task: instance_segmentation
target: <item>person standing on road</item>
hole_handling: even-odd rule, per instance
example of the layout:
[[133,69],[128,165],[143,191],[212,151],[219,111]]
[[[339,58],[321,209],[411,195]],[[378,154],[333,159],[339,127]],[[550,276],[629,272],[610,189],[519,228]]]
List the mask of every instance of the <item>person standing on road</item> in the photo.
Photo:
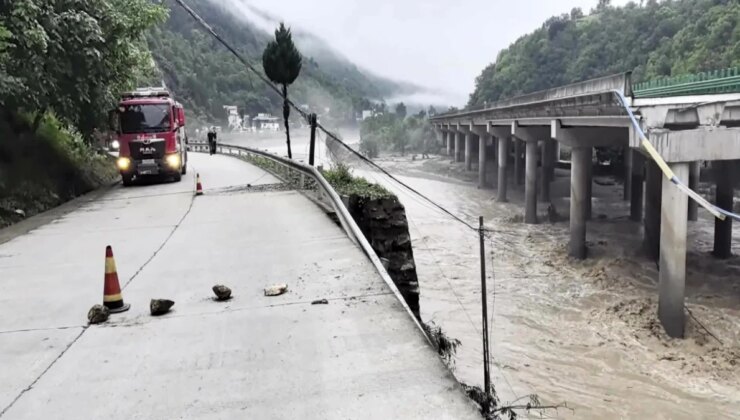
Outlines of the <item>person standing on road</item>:
[[217,140],[217,134],[215,128],[216,127],[211,127],[208,132],[207,136],[210,149],[210,155],[212,155],[216,153]]

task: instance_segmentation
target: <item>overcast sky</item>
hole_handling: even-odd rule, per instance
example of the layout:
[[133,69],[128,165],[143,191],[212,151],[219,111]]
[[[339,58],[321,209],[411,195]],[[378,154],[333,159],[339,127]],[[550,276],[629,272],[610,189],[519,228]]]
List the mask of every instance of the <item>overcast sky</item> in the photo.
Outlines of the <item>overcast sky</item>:
[[[358,65],[380,75],[413,82],[449,94],[445,96],[461,105],[473,88],[475,78],[485,66],[494,60],[498,51],[507,46],[521,36],[537,28],[550,16],[569,12],[574,7],[580,7],[587,13],[599,0],[315,0],[243,0],[259,8],[284,19],[286,24],[304,29],[320,37]],[[612,0],[615,5],[625,4],[628,0]]]

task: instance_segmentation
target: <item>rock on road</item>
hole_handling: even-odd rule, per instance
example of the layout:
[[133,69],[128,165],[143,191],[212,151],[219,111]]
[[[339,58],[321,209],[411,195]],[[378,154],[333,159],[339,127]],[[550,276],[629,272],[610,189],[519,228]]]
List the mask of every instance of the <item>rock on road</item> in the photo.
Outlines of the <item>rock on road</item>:
[[[56,419],[105,418],[112,419],[237,418],[272,419],[481,418],[397,300],[362,253],[320,209],[296,191],[253,192],[239,187],[279,182],[260,169],[230,157],[190,153],[190,170],[181,182],[123,188],[119,186],[81,198],[53,211],[0,232],[0,402],[0,419]],[[106,324],[87,326],[87,309],[102,301],[105,245],[113,247],[124,300],[132,306],[128,312],[112,315]],[[158,318],[149,317],[149,301],[153,298],[173,299],[176,303],[170,313]],[[233,299],[216,303],[210,287],[221,283],[233,288]],[[266,298],[262,289],[276,283],[288,283],[288,294]],[[206,195],[193,198],[195,171],[200,173]],[[329,305],[311,305],[312,301],[326,298]]]

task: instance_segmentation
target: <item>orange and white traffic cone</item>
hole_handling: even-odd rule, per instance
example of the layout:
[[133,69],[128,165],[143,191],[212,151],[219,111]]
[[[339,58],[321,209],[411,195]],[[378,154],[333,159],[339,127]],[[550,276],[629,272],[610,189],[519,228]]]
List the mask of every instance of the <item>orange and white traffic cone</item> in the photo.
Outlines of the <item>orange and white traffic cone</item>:
[[103,296],[104,305],[108,308],[111,313],[117,313],[126,311],[130,308],[130,304],[124,303],[122,296],[115,263],[111,246],[107,246],[106,249],[105,268],[104,291],[104,298]]
[[199,174],[196,174],[196,189],[195,194],[196,196],[203,195],[203,191]]

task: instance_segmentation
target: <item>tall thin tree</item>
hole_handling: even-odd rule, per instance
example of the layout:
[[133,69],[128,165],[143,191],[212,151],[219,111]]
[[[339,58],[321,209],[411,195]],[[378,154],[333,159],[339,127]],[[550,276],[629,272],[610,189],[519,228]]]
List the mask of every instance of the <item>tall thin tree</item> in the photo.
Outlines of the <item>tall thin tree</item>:
[[289,128],[289,122],[290,108],[288,102],[288,94],[287,90],[288,86],[294,82],[300,73],[302,65],[302,57],[292,40],[291,30],[282,23],[275,32],[275,39],[269,42],[263,53],[263,67],[267,76],[272,82],[282,85],[283,105],[283,114],[286,133],[286,139],[288,151],[288,157],[292,159]]

